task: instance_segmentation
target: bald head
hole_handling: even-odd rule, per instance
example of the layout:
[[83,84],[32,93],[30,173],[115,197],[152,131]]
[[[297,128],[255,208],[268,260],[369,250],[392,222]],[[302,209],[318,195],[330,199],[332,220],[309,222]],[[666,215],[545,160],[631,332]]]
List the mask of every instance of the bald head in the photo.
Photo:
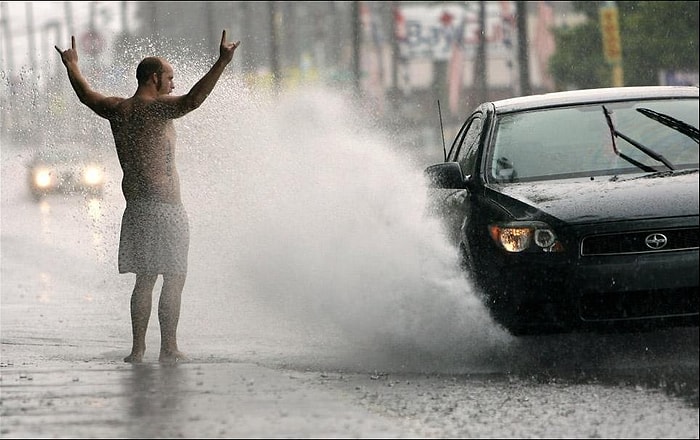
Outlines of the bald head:
[[159,57],[146,57],[141,61],[137,67],[136,72],[136,76],[138,85],[144,85],[148,80],[152,74],[156,73],[159,79],[163,72],[165,60]]

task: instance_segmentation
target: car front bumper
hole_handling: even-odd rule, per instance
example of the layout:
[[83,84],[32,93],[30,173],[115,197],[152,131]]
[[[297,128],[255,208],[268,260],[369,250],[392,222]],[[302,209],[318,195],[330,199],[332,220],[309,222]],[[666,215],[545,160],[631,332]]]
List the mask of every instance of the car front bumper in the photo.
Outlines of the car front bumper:
[[697,325],[699,312],[698,276],[699,252],[691,250],[639,255],[622,255],[599,257],[580,257],[575,261],[557,261],[553,258],[536,259],[510,258],[501,261],[500,270],[490,270],[491,276],[487,279],[482,278],[482,289],[486,294],[486,302],[498,321],[515,333],[565,332],[577,330],[623,327],[645,327],[678,323]]

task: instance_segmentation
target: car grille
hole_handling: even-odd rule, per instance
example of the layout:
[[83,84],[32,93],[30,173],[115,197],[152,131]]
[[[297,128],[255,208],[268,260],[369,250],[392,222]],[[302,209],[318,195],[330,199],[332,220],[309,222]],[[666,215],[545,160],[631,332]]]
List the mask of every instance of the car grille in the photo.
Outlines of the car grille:
[[589,321],[631,320],[635,319],[673,317],[698,315],[700,308],[697,286],[687,288],[670,290],[660,289],[619,293],[615,294],[591,292],[583,294],[579,302],[579,313],[582,320]]
[[[689,228],[652,230],[590,236],[583,239],[581,243],[581,256],[587,256],[633,254],[663,252],[698,249],[698,227]],[[665,238],[665,245],[657,248],[652,246],[659,243]]]

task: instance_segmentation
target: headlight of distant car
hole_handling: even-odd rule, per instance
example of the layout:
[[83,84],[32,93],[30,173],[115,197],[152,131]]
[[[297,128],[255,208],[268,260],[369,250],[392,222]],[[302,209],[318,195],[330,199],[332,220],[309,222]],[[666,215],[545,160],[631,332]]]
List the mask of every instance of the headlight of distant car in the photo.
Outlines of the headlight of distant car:
[[102,184],[104,180],[104,174],[103,170],[99,166],[93,165],[86,165],[82,172],[82,179],[83,183],[89,186],[98,186]]
[[57,179],[55,173],[51,168],[36,168],[33,172],[33,183],[36,188],[42,189],[46,189],[54,187],[57,185]]
[[551,227],[545,223],[539,222],[521,222],[502,225],[489,225],[489,232],[492,239],[505,250],[512,253],[517,253],[526,251],[535,252],[563,252],[564,248]]

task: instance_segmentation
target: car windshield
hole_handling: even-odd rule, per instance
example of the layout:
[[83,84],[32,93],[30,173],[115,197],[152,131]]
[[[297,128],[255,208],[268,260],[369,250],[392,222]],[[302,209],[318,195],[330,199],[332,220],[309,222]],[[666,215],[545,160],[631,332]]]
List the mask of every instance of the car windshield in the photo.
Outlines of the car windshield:
[[[490,179],[501,182],[516,182],[581,177],[615,175],[637,172],[649,172],[673,169],[698,168],[698,98],[687,99],[644,100],[635,102],[601,103],[505,114],[499,118],[488,161],[487,173]],[[607,112],[613,127],[608,125]]]

